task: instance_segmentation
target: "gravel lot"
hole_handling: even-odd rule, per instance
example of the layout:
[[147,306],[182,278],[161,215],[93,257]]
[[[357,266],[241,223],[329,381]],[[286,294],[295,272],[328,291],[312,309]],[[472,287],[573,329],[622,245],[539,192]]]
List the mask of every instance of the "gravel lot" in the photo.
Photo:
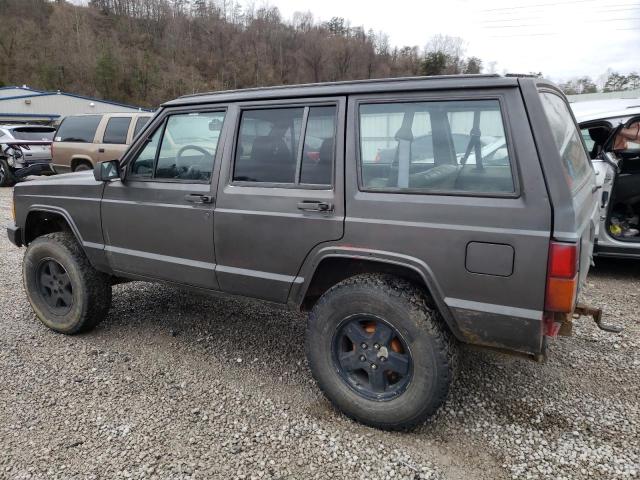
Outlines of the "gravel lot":
[[[574,337],[554,341],[546,365],[486,352],[464,351],[461,373],[448,403],[434,419],[412,433],[385,433],[353,423],[334,410],[312,382],[303,354],[304,317],[252,303],[192,296],[165,286],[132,283],[114,287],[114,302],[107,321],[92,333],[71,337],[55,334],[40,324],[31,311],[22,286],[21,261],[24,250],[11,246],[0,231],[0,327],[0,478],[356,478],[505,479],[511,478],[586,479],[638,478],[640,474],[640,263],[598,260],[582,299],[604,308],[607,320],[626,326],[623,334],[606,334],[584,319],[576,325]],[[0,189],[0,225],[10,222],[10,189]]]

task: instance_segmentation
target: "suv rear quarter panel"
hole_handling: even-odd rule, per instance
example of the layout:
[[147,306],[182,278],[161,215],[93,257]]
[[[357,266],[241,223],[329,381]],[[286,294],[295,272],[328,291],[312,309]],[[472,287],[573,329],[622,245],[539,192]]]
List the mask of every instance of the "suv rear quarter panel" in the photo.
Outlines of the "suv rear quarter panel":
[[[553,209],[553,239],[563,242],[576,243],[580,244],[580,263],[579,267],[580,285],[586,280],[591,260],[596,229],[600,217],[599,206],[600,191],[596,187],[595,173],[592,168],[580,186],[573,193],[565,180],[565,174],[558,150],[553,140],[551,128],[547,119],[540,97],[540,91],[551,92],[564,98],[563,94],[553,85],[531,79],[520,79],[522,94],[527,106],[527,114],[533,127],[534,137],[539,154]],[[578,128],[570,108],[568,108],[572,119]]]
[[[350,97],[349,106],[346,179],[346,213],[344,242],[352,253],[359,252],[364,256],[393,258],[419,269],[454,332],[464,341],[532,353],[539,353],[542,348],[542,313],[544,301],[549,240],[551,232],[551,207],[519,88],[469,90],[462,92],[431,92],[427,94],[359,96]],[[512,164],[517,177],[517,195],[503,197],[389,193],[360,191],[358,176],[358,106],[361,101],[379,100],[384,98],[405,100],[498,99],[501,103]],[[466,255],[471,242],[505,245],[513,248],[513,272],[509,275],[474,274],[467,269]]]

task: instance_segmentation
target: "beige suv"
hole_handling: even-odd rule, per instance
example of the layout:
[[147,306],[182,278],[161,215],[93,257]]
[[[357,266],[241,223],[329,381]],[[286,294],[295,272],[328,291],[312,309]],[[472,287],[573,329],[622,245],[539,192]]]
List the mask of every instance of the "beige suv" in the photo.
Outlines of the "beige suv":
[[126,151],[127,147],[148,122],[152,115],[148,112],[143,113],[115,113],[95,114],[68,116],[61,123],[55,135],[51,150],[53,167],[57,174],[72,171],[90,170],[98,162],[117,159]]

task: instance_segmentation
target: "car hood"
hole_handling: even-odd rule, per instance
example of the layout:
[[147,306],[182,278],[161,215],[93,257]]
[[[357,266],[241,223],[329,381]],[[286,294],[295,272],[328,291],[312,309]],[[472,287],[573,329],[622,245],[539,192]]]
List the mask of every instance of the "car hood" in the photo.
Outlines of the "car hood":
[[96,181],[92,171],[83,171],[81,172],[63,174],[47,177],[39,177],[36,179],[20,183],[15,186],[15,197],[23,195],[36,196],[79,197],[89,199],[101,199],[105,183]]

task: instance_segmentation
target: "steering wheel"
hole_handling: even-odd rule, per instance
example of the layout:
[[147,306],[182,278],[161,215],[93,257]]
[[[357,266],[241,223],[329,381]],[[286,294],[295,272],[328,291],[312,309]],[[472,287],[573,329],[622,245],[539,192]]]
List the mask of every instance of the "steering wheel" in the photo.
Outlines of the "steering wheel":
[[192,150],[198,151],[203,154],[204,158],[208,160],[212,159],[212,155],[205,149],[196,145],[186,145],[177,152],[176,157],[176,167],[178,171],[185,171],[193,166],[191,162],[183,161],[182,157],[185,151]]

